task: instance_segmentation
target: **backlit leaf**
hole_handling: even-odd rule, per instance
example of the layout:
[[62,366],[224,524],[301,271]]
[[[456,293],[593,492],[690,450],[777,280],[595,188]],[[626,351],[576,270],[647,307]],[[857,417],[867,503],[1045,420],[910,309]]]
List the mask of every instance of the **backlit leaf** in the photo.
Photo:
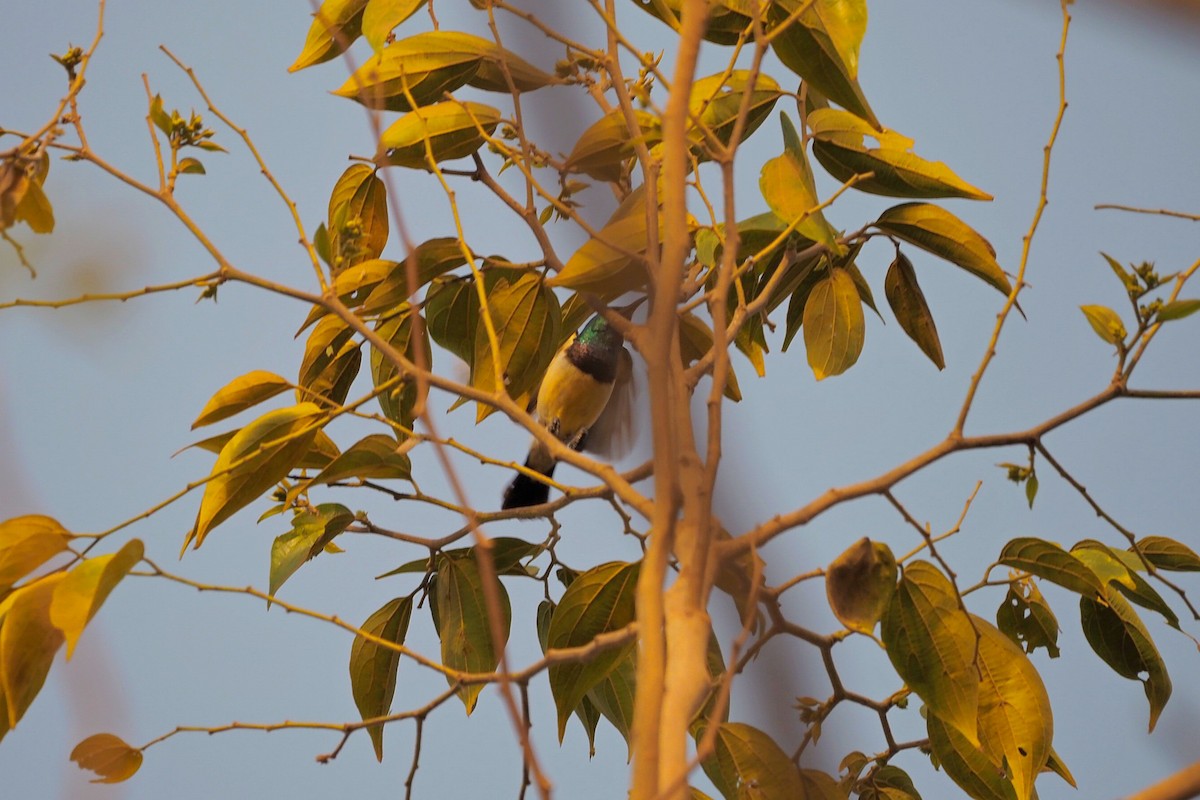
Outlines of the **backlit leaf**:
[[11,586],[57,554],[67,549],[72,535],[54,519],[43,515],[24,515],[0,522],[0,589]]
[[115,735],[104,733],[90,736],[79,743],[71,752],[70,759],[78,764],[80,768],[94,772],[98,777],[91,783],[118,783],[126,780],[137,772],[143,762],[143,755],[141,751],[132,747]]
[[389,220],[385,185],[370,164],[356,163],[346,169],[332,190],[328,208],[328,227],[331,271],[335,276],[348,267],[363,261],[377,259],[386,245],[389,234]]
[[293,406],[268,412],[240,430],[223,446],[212,470],[212,477],[206,484],[195,525],[185,541],[185,550],[189,543],[198,548],[212,529],[263,494],[286,476],[309,450],[326,418],[321,408],[313,403],[301,403]]
[[[858,181],[854,187],[861,191],[888,196],[912,198],[959,197],[978,200],[991,200],[992,196],[965,182],[941,162],[930,162],[910,152],[911,141],[888,130],[878,131],[863,119],[841,109],[825,108],[812,111],[808,116],[813,138],[813,155],[835,179],[845,182],[856,174],[873,173],[873,177]],[[868,136],[878,140],[879,147],[869,147],[864,140]]]
[[825,219],[822,212],[816,209],[820,202],[817,196],[813,177],[804,148],[787,114],[781,114],[780,118],[785,146],[784,153],[766,162],[761,170],[759,184],[764,199],[774,214],[789,223],[803,219],[795,228],[799,234],[811,240],[835,247],[837,234]]
[[143,543],[137,539],[130,539],[117,552],[87,559],[74,566],[56,586],[50,609],[50,620],[64,635],[67,647],[67,659],[70,659],[78,639],[87,623],[92,619],[107,597],[116,586],[143,557]]
[[[458,558],[444,556],[438,559],[436,590],[436,613],[438,634],[440,638],[442,662],[448,667],[465,672],[481,673],[495,670],[507,641],[511,623],[511,610],[507,593],[498,579],[493,586],[499,599],[504,639],[494,643],[490,630],[484,584],[474,557]],[[484,685],[473,684],[461,688],[458,693],[469,715],[473,710]]]
[[750,796],[762,800],[793,800],[807,797],[799,772],[787,754],[763,731],[744,723],[728,722],[720,724],[713,755],[702,763],[703,770],[726,800],[741,800]]
[[[422,347],[428,359],[432,355],[428,342],[428,330],[425,325],[421,326],[425,339],[419,343],[412,336],[413,320],[412,311],[388,318],[377,325],[376,332],[393,348],[416,364],[416,347]],[[378,395],[377,399],[387,419],[411,430],[417,394],[415,379],[405,375],[398,385]],[[378,349],[371,346],[371,368],[374,387],[381,387],[400,373],[399,368]]]
[[486,41],[467,34],[445,31],[431,31],[396,41],[365,61],[359,69],[333,94],[355,100],[371,108],[385,108],[392,111],[411,111],[415,105],[422,106],[441,101],[445,93],[452,92],[467,83],[476,73],[484,56],[479,44]]
[[[878,127],[879,123],[868,103],[857,80],[857,54],[866,24],[866,8],[862,0],[779,0],[771,5],[769,19],[772,26],[772,47],[781,62],[831,100]],[[802,9],[797,19],[788,21],[792,15]]]
[[959,605],[953,586],[941,571],[927,561],[915,561],[905,565],[897,590],[882,620],[881,637],[886,647],[889,659],[902,679],[929,707],[931,711],[973,743],[978,743],[979,673],[974,662],[976,634],[971,621]]
[[0,624],[0,692],[5,702],[7,725],[0,725],[0,733],[15,727],[39,692],[51,667],[55,654],[64,641],[63,633],[50,620],[50,608],[56,587],[65,578],[65,573],[54,573],[17,589],[5,598],[2,605],[3,624]]
[[1156,317],[1156,322],[1163,322],[1180,319],[1184,318],[1193,314],[1200,310],[1200,299],[1184,299],[1180,300],[1168,301],[1160,308]]
[[[595,757],[595,731],[599,721],[601,713],[589,697],[585,697],[575,711],[575,715],[580,721],[588,737],[589,743],[589,757]],[[549,625],[556,606],[551,600],[543,600],[538,604],[536,620],[538,639],[543,655],[548,648]]]
[[269,594],[275,595],[284,582],[306,562],[322,552],[327,545],[354,521],[354,515],[345,507],[339,504],[320,504],[315,509],[301,511],[293,517],[291,530],[277,537],[272,544],[269,577]]
[[470,367],[474,359],[476,331],[480,317],[479,297],[473,276],[435,280],[427,293],[426,309],[429,334],[436,343],[462,360]]
[[412,16],[428,0],[369,0],[363,13],[361,26],[363,35],[374,51],[378,51],[384,46],[387,37],[393,29]]
[[[363,720],[387,715],[390,710],[396,684],[400,653],[357,634],[352,644],[349,665],[352,695]],[[360,626],[361,630],[387,641],[404,644],[411,616],[412,597],[402,597],[391,600],[375,612]],[[384,727],[380,725],[366,728],[373,744],[377,760],[382,761]]]
[[[610,562],[584,572],[568,586],[553,614],[548,632],[548,645],[550,649],[584,646],[602,633],[622,628],[635,618],[635,592],[640,563]],[[625,646],[604,651],[586,662],[552,664],[549,669],[549,681],[557,709],[559,738],[561,742],[567,721],[588,692],[607,676],[633,650],[634,642]]]
[[[566,169],[573,172],[582,172],[598,180],[611,181],[619,180],[623,172],[623,165],[634,156],[635,137],[631,137],[624,115],[619,108],[602,117],[580,135],[565,163]],[[645,111],[634,110],[641,140],[648,148],[661,141],[661,122],[658,117]]]
[[[384,262],[391,266],[378,281],[368,289],[368,293],[362,301],[362,313],[371,314],[395,310],[422,286],[440,276],[467,263],[464,248],[456,237],[439,237],[422,242],[401,262]],[[416,259],[417,280],[410,293],[407,260]]]
[[513,87],[518,92],[533,91],[558,82],[555,77],[537,68],[514,53],[499,46],[493,41],[459,33],[459,37],[468,37],[481,54],[482,58],[478,69],[468,81],[471,86],[489,91],[509,94],[511,90],[506,75],[512,80]]
[[363,10],[368,0],[325,0],[315,14],[301,53],[288,70],[293,72],[315,64],[330,60],[345,50],[360,34]]
[[921,800],[921,796],[917,791],[908,774],[898,767],[888,764],[873,771],[861,785],[861,790],[859,796],[860,800]]
[[917,279],[911,262],[901,253],[897,252],[896,258],[889,267],[885,280],[885,296],[901,328],[920,348],[939,370],[944,369],[945,362],[935,323]]
[[402,479],[407,480],[411,478],[411,462],[407,455],[398,451],[396,438],[383,434],[371,434],[355,443],[340,455],[313,479],[313,484],[327,484],[350,479]]
[[998,629],[1016,643],[1024,646],[1025,653],[1031,653],[1040,646],[1046,648],[1051,658],[1057,658],[1060,653],[1057,643],[1059,628],[1057,620],[1036,585],[1030,580],[1010,582],[1009,590],[996,615]]
[[896,561],[889,547],[884,542],[873,542],[865,536],[841,554],[830,564],[825,573],[827,596],[830,607],[837,619],[849,629],[868,634],[872,633],[894,593],[898,572]]
[[594,293],[605,299],[612,299],[628,291],[635,291],[646,284],[647,274],[642,257],[646,251],[649,241],[644,191],[640,188],[630,194],[621,204],[595,238],[591,238],[570,257],[562,270],[546,282],[550,285]]
[[944,770],[965,793],[974,800],[1018,800],[1013,785],[1005,779],[1003,768],[997,765],[977,747],[958,731],[943,721],[935,714],[929,713],[927,720],[927,726],[932,754]]
[[291,386],[287,380],[271,372],[260,370],[255,370],[232,380],[213,395],[192,425],[192,429],[213,423],[237,414],[287,390]]
[[1092,328],[1101,339],[1113,345],[1120,345],[1128,335],[1123,323],[1118,314],[1110,308],[1098,305],[1083,305],[1079,308],[1084,314]]
[[485,144],[485,137],[493,134],[501,119],[500,110],[475,102],[445,101],[413,110],[392,124],[381,135],[376,163],[380,165],[401,166],[432,171],[429,162],[430,155],[435,164],[469,156]]
[[[723,145],[729,145],[736,125],[744,94],[752,74],[746,70],[735,70],[727,74],[723,72],[696,80],[689,96],[689,115],[699,118],[702,128],[693,123],[688,132],[689,139],[701,147],[701,153],[707,152],[705,128]],[[750,93],[742,135],[743,142],[765,121],[782,92],[777,82],[770,76],[758,73]]]
[[841,374],[855,364],[861,353],[865,336],[865,325],[860,296],[852,278],[846,270],[835,266],[829,273],[815,284],[805,303],[803,318],[803,329],[808,361],[817,380]]
[[906,203],[887,209],[874,224],[883,232],[901,239],[951,262],[980,278],[1006,295],[1012,290],[1011,284],[995,259],[995,252],[990,243],[958,218],[941,207],[925,203]]

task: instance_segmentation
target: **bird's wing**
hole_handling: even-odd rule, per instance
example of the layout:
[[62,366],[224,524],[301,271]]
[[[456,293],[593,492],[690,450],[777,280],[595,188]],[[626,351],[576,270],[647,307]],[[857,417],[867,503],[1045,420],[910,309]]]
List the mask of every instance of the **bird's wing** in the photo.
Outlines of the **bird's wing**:
[[634,374],[632,357],[627,349],[622,347],[612,394],[603,412],[589,430],[585,449],[612,459],[621,457],[631,449],[635,436],[633,405],[635,390]]

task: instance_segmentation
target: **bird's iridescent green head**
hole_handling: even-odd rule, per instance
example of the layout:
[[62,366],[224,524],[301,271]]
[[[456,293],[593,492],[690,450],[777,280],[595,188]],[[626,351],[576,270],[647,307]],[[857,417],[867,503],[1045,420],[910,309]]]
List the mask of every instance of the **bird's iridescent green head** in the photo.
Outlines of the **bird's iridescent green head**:
[[596,315],[582,328],[576,338],[576,342],[588,347],[599,350],[616,349],[622,346],[624,340],[622,334],[608,323],[602,316]]

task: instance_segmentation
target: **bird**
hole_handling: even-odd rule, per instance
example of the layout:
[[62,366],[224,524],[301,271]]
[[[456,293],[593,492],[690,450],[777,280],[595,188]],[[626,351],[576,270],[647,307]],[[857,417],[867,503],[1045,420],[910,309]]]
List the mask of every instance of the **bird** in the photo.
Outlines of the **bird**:
[[[548,366],[532,404],[537,419],[551,434],[575,450],[589,449],[600,452],[615,452],[628,446],[632,384],[632,357],[625,347],[623,335],[602,316],[596,315],[559,349]],[[502,506],[506,510],[538,505],[549,501],[549,485],[524,473],[518,473],[504,492]],[[524,462],[526,467],[549,478],[553,475],[557,461],[544,444],[535,439]]]

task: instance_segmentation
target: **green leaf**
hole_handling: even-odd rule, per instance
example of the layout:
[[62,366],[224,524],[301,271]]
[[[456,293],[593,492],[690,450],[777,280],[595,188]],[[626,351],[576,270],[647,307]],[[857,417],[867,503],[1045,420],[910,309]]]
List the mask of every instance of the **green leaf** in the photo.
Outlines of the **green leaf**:
[[875,226],[885,233],[899,238],[961,267],[1006,295],[1011,292],[1011,285],[995,258],[995,252],[990,243],[961,220],[941,207],[925,203],[906,203],[888,209],[875,221]]
[[306,562],[322,552],[328,544],[354,521],[354,516],[346,507],[339,504],[322,504],[311,510],[301,511],[293,517],[291,530],[277,537],[272,544],[269,578],[269,594],[273,596],[288,578],[292,575]]
[[1008,593],[996,613],[997,627],[1015,643],[1024,646],[1025,653],[1031,653],[1040,646],[1046,648],[1051,658],[1057,658],[1060,653],[1057,643],[1059,628],[1057,620],[1037,586],[1029,579],[1010,582]]
[[1151,564],[1160,569],[1175,571],[1186,571],[1191,572],[1200,571],[1200,555],[1182,543],[1167,537],[1157,536],[1148,536],[1137,541],[1137,549]]
[[[548,636],[549,650],[582,646],[592,641],[597,635],[622,628],[635,618],[635,592],[640,563],[611,562],[591,569],[577,577],[565,591],[551,619]],[[627,646],[607,650],[584,662],[552,664],[549,669],[549,681],[557,709],[559,738],[561,742],[567,721],[589,691],[608,675],[635,647],[631,641]]]
[[461,37],[468,37],[481,54],[482,58],[478,69],[468,81],[469,86],[510,95],[511,89],[507,78],[511,78],[513,87],[518,92],[532,91],[560,82],[555,77],[537,68],[514,53],[499,46],[493,41],[463,34],[456,34]]
[[830,564],[825,573],[828,603],[837,619],[850,630],[871,634],[886,609],[895,590],[898,571],[895,558],[887,544],[864,537],[841,554]]
[[[595,757],[595,733],[601,714],[595,705],[589,697],[585,697],[575,711],[575,715],[580,721],[588,737],[589,745],[589,757]],[[538,604],[536,622],[538,638],[543,655],[548,648],[549,625],[556,605],[553,601],[547,599]]]
[[915,561],[905,565],[897,590],[882,620],[881,636],[889,658],[900,677],[929,707],[931,712],[960,733],[973,744],[978,743],[979,673],[974,662],[976,635],[972,622],[960,607],[952,584],[935,566],[925,561]]
[[315,484],[328,484],[349,479],[396,479],[411,480],[411,461],[406,454],[398,451],[399,446],[395,438],[384,434],[371,434],[358,441],[335,459],[311,481]]
[[624,115],[620,109],[615,109],[594,123],[580,135],[564,165],[568,171],[584,173],[598,180],[607,181],[618,181],[624,172],[624,164],[635,155],[635,143],[638,138],[649,148],[661,141],[661,122],[658,117],[645,111],[635,110],[634,115],[640,131],[636,138],[631,136]]
[[1083,596],[1080,602],[1082,628],[1086,639],[1100,658],[1122,677],[1142,682],[1150,707],[1149,731],[1153,731],[1159,716],[1171,696],[1172,685],[1164,663],[1148,632],[1134,610],[1115,589],[1107,589],[1102,603]]
[[1138,290],[1139,286],[1137,277],[1127,270],[1117,260],[1105,253],[1101,254],[1121,283],[1126,292],[1134,292]]
[[885,280],[885,296],[901,328],[920,348],[939,370],[944,369],[945,363],[942,349],[934,320],[923,293],[918,283],[914,268],[908,258],[898,251],[889,268]]
[[[713,333],[709,325],[691,312],[680,313],[680,355],[685,369],[701,358],[713,347]],[[742,396],[736,375],[731,365],[727,372],[726,383],[723,394],[734,402],[741,402]]]
[[865,336],[865,324],[860,297],[852,277],[845,269],[835,267],[814,285],[804,305],[803,322],[804,339],[809,363],[817,380],[841,374],[855,364],[862,350]]
[[[807,117],[813,138],[813,154],[833,178],[845,182],[857,174],[873,173],[873,177],[859,181],[854,188],[865,192],[887,196],[913,198],[959,197],[977,200],[991,200],[992,196],[965,182],[941,162],[930,162],[910,152],[912,141],[887,129],[878,130],[857,115],[838,109],[824,108],[812,111]],[[868,136],[877,140],[880,147],[868,147],[863,141]]]
[[388,36],[394,28],[403,23],[425,4],[428,0],[369,0],[363,13],[361,26],[363,36],[376,52],[382,49]]
[[[647,249],[649,240],[644,190],[640,186],[624,200],[597,235],[586,242],[569,258],[562,270],[547,281],[547,285],[560,286],[582,292],[592,292],[604,299],[611,299],[630,291],[638,290],[646,284],[647,274],[642,255]],[[661,212],[658,216],[661,234]]]
[[1084,596],[1093,598],[1103,596],[1104,592],[1103,582],[1091,568],[1077,557],[1051,542],[1031,537],[1018,537],[1007,543],[1001,552],[998,563],[1028,572]]
[[[768,18],[771,24],[772,47],[781,62],[831,100],[861,117],[877,128],[881,126],[870,107],[857,80],[857,54],[866,24],[866,8],[863,0],[780,0],[771,4]],[[781,27],[801,8],[805,9],[785,28]]]
[[[485,325],[477,325],[471,376],[471,384],[482,391],[492,393],[504,391],[512,398],[519,399],[536,387],[558,348],[561,338],[561,310],[556,296],[537,273],[526,272],[509,284],[497,284],[488,294],[488,307],[498,341],[498,351],[493,352]],[[477,417],[479,422],[495,409],[489,405],[479,402]],[[496,386],[495,374],[497,362],[504,382],[502,386]]]
[[115,735],[104,733],[90,736],[79,743],[71,752],[70,759],[78,764],[79,768],[89,770],[100,776],[91,783],[118,783],[126,780],[138,771],[143,761],[143,755],[140,750],[132,747]]
[[[370,288],[362,304],[362,312],[366,314],[385,312],[396,309],[421,287],[440,276],[467,263],[463,245],[455,237],[439,237],[422,242],[401,262],[386,262],[390,267],[379,282]],[[416,259],[417,281],[410,294],[407,265],[408,259]]]
[[1170,626],[1180,630],[1178,617],[1157,591],[1136,572],[1143,566],[1137,556],[1124,551],[1114,550],[1095,540],[1083,540],[1072,549],[1072,553],[1089,565],[1098,575],[1109,576],[1108,581],[1132,601],[1145,608],[1159,613]]
[[65,573],[53,573],[17,589],[5,598],[0,607],[3,623],[0,627],[0,694],[5,702],[6,719],[0,717],[0,735],[16,726],[39,692],[51,667],[55,654],[64,641],[63,633],[50,620],[50,608],[56,587],[65,577]]
[[[507,593],[498,579],[493,585],[500,602],[500,613],[503,624],[503,638],[499,643],[493,640],[490,631],[483,579],[473,558],[456,558],[443,556],[438,560],[436,590],[436,615],[443,664],[453,669],[471,673],[481,673],[495,670],[507,641],[511,623],[511,609]],[[469,714],[473,711],[483,684],[474,684],[460,688],[458,693]]]
[[445,101],[411,111],[387,128],[381,136],[375,162],[379,165],[400,166],[431,171],[430,157],[435,164],[466,157],[476,152],[494,132],[501,119],[501,112],[497,109],[480,103],[456,101]]
[[[322,469],[341,453],[338,447],[323,430],[319,431],[310,448],[301,458],[295,467],[299,469]],[[175,455],[188,449],[196,448],[219,455],[225,445],[236,435],[238,430],[224,432],[186,446],[179,451]]]
[[312,403],[301,403],[294,406],[269,412],[238,431],[221,449],[205,488],[195,525],[186,538],[184,548],[190,543],[197,549],[211,530],[257,498],[285,477],[294,468],[309,449],[327,418],[320,407]]
[[189,157],[181,159],[177,164],[176,169],[179,174],[207,174],[202,162],[197,159]]
[[[416,359],[416,347],[422,347],[427,357],[427,365],[432,354],[428,342],[428,328],[421,326],[425,340],[419,344],[412,336],[412,312],[408,311],[378,323],[375,330],[391,347],[415,363]],[[416,382],[406,375],[404,380],[391,389],[378,395],[377,399],[384,414],[388,419],[408,429],[412,429],[414,408],[417,398]],[[371,368],[374,387],[382,386],[400,373],[397,367],[379,350],[371,346]]]
[[785,146],[784,153],[766,162],[760,173],[759,187],[763,197],[774,214],[789,223],[804,218],[795,228],[799,234],[813,241],[823,243],[833,248],[837,247],[837,234],[825,219],[823,213],[816,209],[819,204],[813,177],[804,148],[787,114],[781,114],[780,118]]
[[931,712],[926,720],[932,755],[956,784],[973,800],[1018,800],[1013,785],[1005,779],[1003,768],[997,765],[958,731],[943,721]]
[[165,112],[162,99],[160,94],[156,94],[151,101],[149,111],[149,116],[154,125],[166,136],[171,136],[172,127],[170,115]]
[[1039,484],[1036,474],[1032,471],[1026,481],[1025,490],[1026,497],[1030,508],[1032,509],[1038,490]]
[[204,407],[191,427],[192,430],[221,420],[237,414],[285,391],[290,387],[290,383],[285,379],[271,372],[260,370],[255,370],[232,380],[214,394]]
[[861,785],[859,796],[860,800],[921,800],[921,796],[917,791],[908,774],[901,769],[890,764],[886,764],[873,771]]
[[55,555],[66,550],[72,537],[55,519],[41,515],[25,515],[6,520],[0,524],[0,596],[2,591],[30,573]]
[[389,235],[389,220],[385,185],[370,164],[356,163],[346,169],[333,188],[328,207],[328,222],[330,258],[328,262],[334,275],[359,262],[377,259],[386,245]]
[[719,725],[713,755],[701,763],[703,770],[726,800],[740,800],[749,796],[763,800],[791,800],[808,797],[798,770],[786,753],[764,732],[748,724],[735,722],[726,722]]
[[143,543],[137,539],[130,539],[117,552],[87,559],[77,564],[56,586],[49,612],[51,621],[65,636],[68,661],[84,628],[97,612],[107,597],[116,586],[143,557]]
[[353,340],[354,333],[341,318],[332,315],[322,318],[311,332],[306,343],[297,381],[300,387],[309,387],[330,370],[331,366],[344,359],[350,354],[358,349],[358,343]]
[[[536,556],[543,551],[542,545],[528,542],[514,537],[497,537],[490,540],[494,570],[499,575],[529,576],[530,572],[520,562],[525,559]],[[433,571],[436,567],[436,561],[426,557],[408,562],[377,577],[381,578],[399,574],[421,574]],[[475,559],[475,547],[468,547],[442,551],[446,557],[457,559]]]
[[733,70],[698,79],[693,83],[689,99],[689,115],[698,119],[700,124],[691,123],[687,135],[699,153],[708,154],[707,130],[723,146],[730,144],[738,119],[744,93],[749,88],[749,97],[745,122],[741,135],[741,141],[747,139],[766,120],[783,90],[773,78],[761,73],[756,73],[753,88],[749,87],[751,72],[746,70]]
[[1163,322],[1180,319],[1191,315],[1200,310],[1200,299],[1184,299],[1165,302],[1160,309],[1156,317],[1156,322]]
[[333,94],[354,100],[371,108],[383,108],[393,111],[410,111],[414,108],[441,101],[445,93],[452,92],[466,84],[477,72],[484,55],[478,43],[485,40],[463,33],[444,31],[431,31],[396,41],[365,61],[359,69]]
[[[389,714],[397,680],[397,674],[401,654],[397,651],[366,638],[361,633],[356,635],[351,647],[349,666],[352,694],[363,721]],[[371,615],[360,627],[362,631],[389,642],[404,644],[411,617],[412,597],[403,597],[391,600]],[[367,727],[378,761],[382,761],[384,725]]]
[[1113,345],[1121,345],[1128,334],[1122,321],[1117,313],[1111,309],[1101,305],[1083,305],[1079,308],[1084,314],[1092,328],[1101,339]]
[[325,0],[314,15],[314,21],[309,30],[301,53],[288,70],[292,72],[332,59],[344,51],[360,34],[363,10],[368,0]]
[[474,278],[469,276],[435,280],[427,293],[426,309],[429,334],[436,343],[459,358],[470,366],[474,359],[476,330],[481,316],[478,295]]

